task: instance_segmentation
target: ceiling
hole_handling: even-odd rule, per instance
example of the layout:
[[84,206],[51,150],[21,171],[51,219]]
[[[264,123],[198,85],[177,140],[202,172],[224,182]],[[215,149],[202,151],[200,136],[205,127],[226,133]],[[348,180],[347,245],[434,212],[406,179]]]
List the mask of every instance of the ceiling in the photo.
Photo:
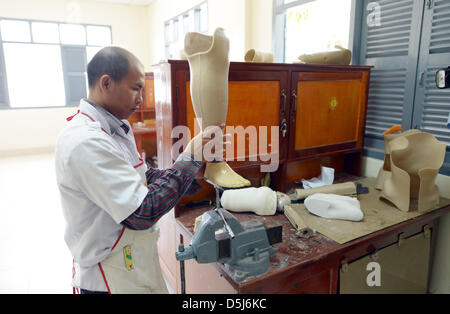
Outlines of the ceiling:
[[155,0],[94,0],[96,1],[113,3],[117,3],[135,5],[144,5],[142,6],[148,5],[154,1]]

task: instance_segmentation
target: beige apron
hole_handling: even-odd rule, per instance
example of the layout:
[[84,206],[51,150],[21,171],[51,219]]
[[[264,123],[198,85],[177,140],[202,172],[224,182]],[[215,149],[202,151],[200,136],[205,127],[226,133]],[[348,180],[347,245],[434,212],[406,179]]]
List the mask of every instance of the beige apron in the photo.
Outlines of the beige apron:
[[166,285],[161,272],[157,249],[157,242],[159,235],[159,230],[150,233],[148,230],[136,231],[124,228],[119,240],[113,248],[109,256],[104,260],[98,264],[109,293],[144,293],[167,294],[168,292]]
[[[98,264],[109,293],[113,294],[118,293],[142,294],[146,293],[161,294],[169,294],[161,272],[157,247],[157,241],[159,237],[159,230],[155,227],[148,230],[134,230],[123,228],[122,232],[112,249],[108,257]],[[140,159],[141,163],[134,166],[141,176],[145,183],[146,179],[145,173],[147,168],[144,162]]]

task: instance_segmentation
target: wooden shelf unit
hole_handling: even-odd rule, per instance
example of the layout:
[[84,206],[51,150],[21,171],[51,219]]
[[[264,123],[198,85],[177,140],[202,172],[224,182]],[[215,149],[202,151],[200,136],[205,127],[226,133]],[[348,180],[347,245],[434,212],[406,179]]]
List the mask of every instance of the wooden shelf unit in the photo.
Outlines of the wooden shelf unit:
[[[279,161],[277,170],[271,173],[270,187],[274,190],[284,192],[302,178],[306,179],[320,175],[320,165],[334,168],[336,172],[360,177],[370,72],[371,66],[329,66],[288,64],[231,62],[229,74],[229,94],[227,126],[256,127],[258,139],[260,135],[259,126],[279,126],[278,135],[274,135],[279,144]],[[196,122],[190,95],[190,75],[188,62],[180,60],[168,60],[154,66],[156,127],[158,148],[158,160],[159,168],[164,169],[174,164],[171,155],[172,145],[178,140],[171,137],[172,128],[179,125],[188,126],[193,135]],[[199,178],[199,182],[204,188],[193,196],[183,197],[179,204],[158,222],[161,230],[161,235],[158,245],[162,268],[173,286],[179,287],[178,263],[175,259],[175,253],[180,242],[189,242],[193,232],[186,226],[186,219],[192,219],[192,209],[186,209],[185,204],[189,202],[215,198],[215,193],[211,185]],[[234,141],[234,160],[238,157],[245,157],[245,161],[232,161],[228,162],[236,172],[251,181],[253,187],[259,187],[266,173],[261,172],[261,165],[270,163],[258,152],[270,151],[272,147],[261,147],[257,143],[257,160],[249,161],[250,150],[239,153]],[[215,265],[202,265],[201,269],[214,278],[222,277],[223,273],[218,272]],[[224,284],[223,289],[213,291],[233,291],[230,284]],[[324,276],[328,279],[337,280],[336,273],[330,275],[328,271]],[[269,132],[267,144],[271,143],[272,134]],[[335,286],[331,289],[328,281],[328,290],[335,291]],[[194,275],[202,277],[200,273],[194,271]],[[246,146],[250,139],[246,138]]]

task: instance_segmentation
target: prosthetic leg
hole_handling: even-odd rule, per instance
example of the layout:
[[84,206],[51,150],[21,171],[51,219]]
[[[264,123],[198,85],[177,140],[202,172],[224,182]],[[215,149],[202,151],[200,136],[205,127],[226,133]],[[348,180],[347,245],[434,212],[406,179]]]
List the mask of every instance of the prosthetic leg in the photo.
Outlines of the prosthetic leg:
[[[229,62],[228,56],[229,50],[229,41],[222,28],[217,28],[212,36],[191,32],[187,33],[185,37],[184,50],[190,66],[190,85],[192,101],[197,120],[202,131],[209,126],[219,125],[225,123],[228,109],[228,84]],[[207,162],[204,176],[208,180],[219,186],[226,188],[238,188],[252,185],[249,181],[239,175],[225,162]]]

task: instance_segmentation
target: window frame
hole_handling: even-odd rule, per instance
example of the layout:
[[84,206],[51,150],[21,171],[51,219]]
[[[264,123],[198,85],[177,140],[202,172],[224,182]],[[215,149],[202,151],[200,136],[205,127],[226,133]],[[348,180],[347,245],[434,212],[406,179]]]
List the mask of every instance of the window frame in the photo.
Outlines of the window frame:
[[[187,10],[182,12],[171,18],[165,21],[163,25],[164,31],[164,55],[166,59],[170,59],[169,56],[169,48],[172,43],[176,43],[180,40],[179,37],[183,34],[179,34],[178,30],[176,32],[177,36],[177,40],[168,40],[168,35],[166,30],[170,23],[175,24],[175,21],[178,21],[179,25],[178,28],[179,30],[180,26],[184,28],[184,19],[186,15],[189,16],[189,12],[194,11],[194,22],[195,26],[194,27],[198,26],[198,31],[197,29],[193,30],[194,32],[207,33],[209,28],[209,12],[208,14],[209,9],[207,0],[206,0],[194,6]],[[207,19],[207,25],[204,31],[201,28],[201,9],[203,5],[206,5]]]
[[[93,45],[89,45],[88,41],[87,30],[87,26],[107,27],[110,31],[110,41],[112,46],[113,40],[112,26],[108,25],[87,23],[74,23],[54,21],[30,19],[13,18],[3,17],[0,16],[0,21],[7,20],[27,22],[30,30],[30,42],[25,42],[17,41],[3,40],[0,28],[0,71],[4,79],[4,86],[0,86],[0,90],[3,90],[6,96],[7,103],[0,103],[0,110],[12,110],[35,109],[60,108],[71,107],[75,107],[79,105],[71,104],[67,103],[67,96],[70,91],[68,84],[64,81],[65,97],[66,104],[61,106],[48,106],[26,107],[11,107],[7,81],[8,81],[6,74],[6,62],[4,55],[3,43],[18,43],[22,44],[25,43],[29,44],[50,45],[59,46],[61,53],[62,71],[64,80],[66,78],[68,74],[64,65],[63,48],[64,46],[83,47],[86,51],[88,47],[104,47],[106,46]],[[41,23],[57,24],[58,26],[59,43],[49,43],[35,42],[33,37],[32,26],[32,22]],[[86,41],[85,45],[69,44],[62,44],[59,26],[63,24],[67,25],[83,25]]]
[[[303,5],[318,0],[299,0],[293,1],[287,4],[284,3],[285,0],[273,0],[272,31],[272,50],[273,48],[275,62],[284,63],[286,62],[285,57],[285,45],[286,11],[291,8],[299,5]],[[361,0],[351,0],[350,24],[349,35],[349,48],[354,52],[359,52],[352,54],[352,63],[359,61],[359,54],[360,46],[359,39],[361,34],[362,12],[362,5]]]

